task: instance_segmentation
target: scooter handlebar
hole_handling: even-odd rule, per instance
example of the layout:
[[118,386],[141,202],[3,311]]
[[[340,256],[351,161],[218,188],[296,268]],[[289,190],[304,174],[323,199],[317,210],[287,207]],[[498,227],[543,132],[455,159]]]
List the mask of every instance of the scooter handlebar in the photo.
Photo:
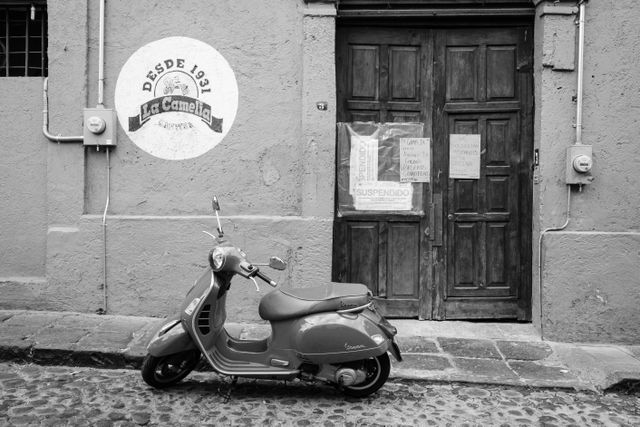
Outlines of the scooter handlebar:
[[277,286],[277,283],[271,279],[266,275],[259,270],[254,274],[258,277],[270,285],[270,286],[275,287]]

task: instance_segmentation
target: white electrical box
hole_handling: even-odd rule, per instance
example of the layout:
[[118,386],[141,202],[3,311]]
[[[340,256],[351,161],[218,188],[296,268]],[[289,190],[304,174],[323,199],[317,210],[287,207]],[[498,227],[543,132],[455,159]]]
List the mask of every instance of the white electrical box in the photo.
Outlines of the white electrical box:
[[566,160],[566,184],[588,184],[593,181],[593,177],[591,171],[593,165],[592,146],[588,145],[577,144],[569,147],[568,146]]
[[113,109],[97,108],[84,108],[83,139],[84,146],[116,146],[116,137],[117,131],[116,127],[117,121],[116,113]]

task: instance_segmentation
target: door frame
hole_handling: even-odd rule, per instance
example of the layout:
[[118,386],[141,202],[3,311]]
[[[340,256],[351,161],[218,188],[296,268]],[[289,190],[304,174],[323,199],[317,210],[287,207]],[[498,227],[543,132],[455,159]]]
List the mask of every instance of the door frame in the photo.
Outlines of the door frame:
[[[436,62],[435,51],[443,32],[436,30],[471,26],[496,28],[503,27],[528,27],[530,36],[528,45],[533,55],[533,35],[535,8],[531,1],[517,1],[517,7],[504,8],[501,0],[486,0],[487,7],[475,4],[473,9],[459,7],[463,0],[452,0],[437,8],[384,9],[389,2],[361,2],[342,0],[338,5],[336,26],[393,27],[398,28],[420,27],[432,32],[431,59]],[[420,277],[420,289],[418,315],[419,320],[443,320],[445,314],[439,299],[446,286],[447,274],[445,270],[446,254],[442,247],[446,226],[443,211],[446,202],[442,200],[443,193],[435,191],[433,181],[424,188],[425,205],[430,205],[421,221],[420,234],[421,248],[426,237],[425,253],[420,256],[420,269],[430,270],[426,277]],[[530,104],[519,115],[521,137],[525,142],[523,151],[529,151],[520,163],[518,173],[521,177],[520,185],[528,187],[524,193],[527,197],[520,197],[520,210],[526,217],[519,225],[521,258],[520,285],[517,301],[517,321],[531,321],[532,296],[533,184],[532,180],[533,154],[533,115],[534,109],[533,86],[533,74],[529,73],[525,83],[519,85],[521,96],[530,97]],[[425,127],[425,134],[430,134],[433,142],[436,138],[436,132],[445,132],[446,115],[442,108],[437,109],[438,89],[434,76],[430,75],[431,81],[427,86],[432,87],[432,93],[428,96],[431,107],[426,110],[431,119]],[[371,3],[380,6],[380,10],[364,8],[365,3]],[[337,253],[333,248],[333,262],[335,267]],[[425,0],[415,2],[424,5],[430,2]],[[358,219],[363,221],[373,219],[362,216]],[[336,82],[340,91],[339,77]],[[398,17],[404,18],[398,23]],[[334,227],[334,239],[337,231]]]

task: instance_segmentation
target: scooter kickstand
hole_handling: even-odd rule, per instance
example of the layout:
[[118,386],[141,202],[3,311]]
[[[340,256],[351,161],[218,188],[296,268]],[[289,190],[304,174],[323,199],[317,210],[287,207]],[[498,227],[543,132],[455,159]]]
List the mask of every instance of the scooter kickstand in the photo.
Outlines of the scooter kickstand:
[[230,401],[232,392],[236,384],[237,384],[238,378],[237,376],[233,376],[231,384],[229,385],[225,394],[223,395],[225,404],[229,402]]

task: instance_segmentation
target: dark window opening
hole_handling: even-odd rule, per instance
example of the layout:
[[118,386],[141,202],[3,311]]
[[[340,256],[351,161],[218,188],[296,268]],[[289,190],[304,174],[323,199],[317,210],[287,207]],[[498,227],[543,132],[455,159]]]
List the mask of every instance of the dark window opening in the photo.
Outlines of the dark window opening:
[[47,76],[47,14],[46,5],[42,3],[28,3],[24,2],[16,3],[0,2],[0,77]]

